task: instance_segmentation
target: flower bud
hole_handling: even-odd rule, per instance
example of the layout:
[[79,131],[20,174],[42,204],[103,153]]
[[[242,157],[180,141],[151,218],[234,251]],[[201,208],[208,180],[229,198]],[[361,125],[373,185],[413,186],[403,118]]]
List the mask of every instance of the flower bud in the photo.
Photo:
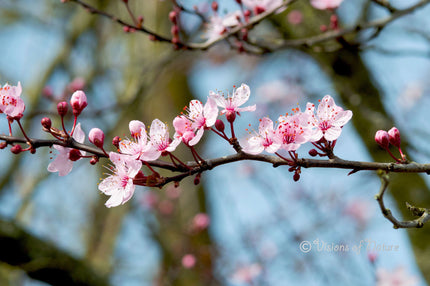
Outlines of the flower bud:
[[382,130],[378,130],[375,135],[375,139],[376,143],[380,145],[383,149],[388,149],[390,141],[389,136],[389,135],[386,131]]
[[296,183],[300,178],[300,174],[297,172],[296,171],[293,177],[293,179]]
[[120,137],[119,136],[115,136],[112,140],[112,144],[117,148],[119,148]]
[[75,161],[79,160],[82,156],[81,152],[77,149],[72,149],[71,151],[70,149],[69,155],[69,159],[74,162]]
[[5,142],[0,142],[0,149],[3,149],[7,147],[7,143]]
[[218,119],[217,119],[215,123],[215,127],[218,131],[223,132],[224,132],[225,128],[225,126],[222,120]]
[[316,149],[313,149],[309,150],[309,155],[313,157],[317,156],[318,155],[318,151]]
[[174,24],[178,23],[177,22],[177,13],[176,11],[172,11],[170,12],[169,12],[168,16],[170,21]]
[[218,9],[218,2],[217,1],[213,1],[211,4],[211,6],[212,10],[216,12]]
[[43,119],[42,117],[41,124],[42,125],[44,129],[49,130],[50,130],[50,129],[52,125],[51,119],[47,117],[44,117]]
[[262,6],[256,6],[254,9],[255,14],[257,15],[262,13],[266,11],[266,9]]
[[96,156],[93,156],[90,161],[91,166],[92,165],[95,165],[99,160],[100,159]]
[[19,145],[15,145],[11,148],[11,152],[14,154],[18,154],[22,152],[22,147]]
[[68,105],[67,102],[60,102],[59,104],[58,102],[57,108],[58,114],[62,117],[64,117],[67,113],[68,109]]
[[398,148],[400,148],[400,141],[401,143],[400,137],[400,133],[399,131],[395,126],[388,131],[389,139],[389,141],[390,143]]
[[87,99],[85,94],[82,90],[78,90],[74,92],[71,98],[70,103],[72,107],[74,116],[79,116],[82,111],[87,105]]
[[90,130],[89,135],[89,141],[99,148],[103,148],[104,140],[104,134],[102,130],[98,128],[94,128]]

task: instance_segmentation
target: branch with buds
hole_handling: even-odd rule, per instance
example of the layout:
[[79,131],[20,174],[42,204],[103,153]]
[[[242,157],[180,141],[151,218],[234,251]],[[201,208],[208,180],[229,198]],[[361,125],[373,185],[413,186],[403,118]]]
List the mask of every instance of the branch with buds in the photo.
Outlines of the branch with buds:
[[[292,112],[280,116],[275,123],[268,116],[260,119],[258,132],[246,130],[251,134],[248,139],[240,140],[236,137],[235,122],[243,112],[251,112],[256,110],[256,105],[242,107],[248,101],[251,92],[250,87],[245,84],[234,88],[231,94],[211,91],[205,104],[197,100],[191,100],[188,106],[172,122],[175,132],[172,139],[169,134],[168,125],[157,119],[153,119],[148,132],[143,122],[133,120],[129,122],[130,138],[121,139],[117,135],[111,140],[116,152],[104,150],[105,135],[100,128],[92,128],[89,133],[89,140],[95,147],[85,145],[85,135],[77,118],[88,105],[86,94],[81,90],[75,90],[70,101],[74,117],[72,129],[67,131],[64,119],[68,112],[69,105],[65,100],[57,104],[57,112],[61,119],[61,128],[53,127],[51,119],[45,116],[41,121],[42,129],[54,138],[50,140],[33,138],[28,136],[20,123],[25,107],[24,102],[21,98],[21,86],[19,82],[17,86],[6,85],[0,88],[0,111],[7,115],[9,126],[9,135],[0,135],[0,148],[4,149],[10,145],[12,153],[17,154],[27,151],[34,153],[40,147],[54,147],[58,152],[56,157],[48,166],[47,170],[65,176],[72,170],[74,162],[87,158],[92,165],[98,163],[101,158],[109,158],[112,165],[107,169],[111,172],[98,186],[99,190],[111,197],[106,203],[106,207],[114,207],[126,203],[133,196],[136,185],[160,188],[172,181],[177,187],[184,178],[194,177],[194,183],[199,185],[202,173],[217,167],[234,162],[248,160],[266,162],[274,167],[287,166],[289,172],[293,173],[293,180],[298,182],[303,168],[334,168],[351,170],[348,175],[364,170],[409,173],[430,173],[430,164],[420,164],[408,161],[400,146],[400,131],[394,127],[388,131],[378,130],[374,139],[395,161],[391,163],[365,162],[344,160],[335,155],[334,149],[343,127],[352,118],[352,112],[337,106],[332,97],[327,95],[320,100],[318,107],[308,102],[304,111],[293,107]],[[212,159],[204,159],[195,148],[203,136],[205,132],[213,132],[230,145],[234,150],[235,154]],[[377,198],[384,215],[397,227],[421,227],[427,220],[427,210],[408,205],[409,210],[421,217],[413,222],[398,222],[385,207],[383,197],[389,179],[384,175],[383,186]],[[184,162],[173,153],[180,144],[185,144],[195,161]],[[310,143],[314,148],[308,152],[311,157],[325,157],[329,159],[300,158],[297,151],[304,143]],[[16,121],[19,125],[24,138],[13,137],[11,125]],[[169,176],[160,176],[159,169],[170,170],[173,174]],[[399,150],[400,158],[396,157],[390,150],[391,144]],[[224,116],[227,125],[222,119],[218,116]],[[261,154],[265,151],[271,155]]]

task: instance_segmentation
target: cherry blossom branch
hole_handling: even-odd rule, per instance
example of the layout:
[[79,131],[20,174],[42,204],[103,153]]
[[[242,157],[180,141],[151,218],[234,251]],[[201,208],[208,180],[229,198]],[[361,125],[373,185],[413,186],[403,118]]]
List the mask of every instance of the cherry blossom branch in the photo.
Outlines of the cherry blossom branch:
[[376,28],[378,32],[385,27],[390,23],[400,18],[413,12],[419,8],[424,6],[430,3],[430,0],[422,0],[408,8],[400,10],[396,10],[389,16],[383,19],[380,19],[364,23],[361,23],[354,26],[341,29],[337,30],[332,30],[318,35],[300,39],[289,40],[285,40],[279,45],[271,49],[275,50],[284,49],[294,47],[311,47],[317,44],[340,38],[347,35],[359,32],[364,30]]
[[383,197],[388,186],[389,182],[389,177],[387,172],[380,171],[379,173],[381,181],[381,185],[379,193],[375,197],[376,201],[377,200],[382,213],[389,221],[393,223],[393,227],[396,229],[401,228],[422,228],[426,222],[430,220],[430,209],[424,208],[420,208],[413,206],[406,202],[406,205],[413,215],[418,217],[420,217],[414,220],[404,221],[400,221],[394,217],[390,209],[387,209],[384,202]]

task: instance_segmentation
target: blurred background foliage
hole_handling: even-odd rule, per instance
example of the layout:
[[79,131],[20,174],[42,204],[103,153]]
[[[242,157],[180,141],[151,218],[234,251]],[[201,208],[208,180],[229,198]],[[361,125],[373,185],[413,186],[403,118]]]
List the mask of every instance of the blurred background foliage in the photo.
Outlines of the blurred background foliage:
[[[47,172],[46,168],[55,152],[38,149],[36,155],[24,154],[13,156],[6,150],[1,151],[0,186],[0,285],[222,285],[375,285],[377,269],[409,273],[421,286],[430,280],[429,245],[429,228],[395,231],[378,210],[373,198],[379,187],[379,179],[372,172],[361,172],[348,177],[343,170],[304,170],[300,181],[295,183],[285,168],[273,168],[267,164],[244,162],[224,166],[203,174],[201,184],[195,186],[192,178],[184,180],[177,189],[169,185],[160,190],[138,187],[132,200],[121,207],[107,209],[103,203],[108,199],[97,190],[97,181],[104,176],[103,159],[95,168],[82,160],[76,163],[72,172],[64,178]],[[57,1],[0,0],[0,83],[23,84],[26,107],[24,119],[25,128],[32,137],[46,138],[38,122],[47,114],[59,125],[54,106],[61,100],[69,100],[75,86],[82,86],[90,103],[80,119],[85,133],[95,126],[104,130],[107,138],[128,136],[128,122],[133,119],[142,120],[148,127],[154,118],[170,123],[194,97],[205,100],[210,90],[226,91],[243,82],[251,87],[251,104],[258,104],[257,112],[240,116],[236,129],[241,139],[246,138],[248,123],[258,129],[258,118],[268,115],[273,119],[299,105],[303,108],[308,100],[314,102],[326,94],[332,94],[340,106],[353,111],[352,123],[346,126],[335,150],[338,157],[354,160],[389,161],[389,157],[373,142],[376,130],[398,126],[410,159],[420,162],[429,161],[427,112],[430,41],[429,7],[424,7],[386,27],[377,37],[359,48],[339,45],[336,41],[326,43],[320,48],[283,49],[263,56],[241,54],[223,42],[207,51],[176,51],[168,44],[150,41],[145,34],[124,32],[121,26],[109,20],[91,14],[74,4]],[[261,23],[250,35],[270,42],[270,35],[281,35],[288,39],[318,34],[320,25],[328,24],[329,12],[313,10],[307,1],[297,1],[285,11]],[[410,217],[404,205],[406,201],[419,206],[430,206],[430,196],[426,177],[414,174],[401,174],[392,177],[390,206],[398,216]],[[144,24],[162,34],[170,35],[170,24],[167,15],[172,8],[171,1],[128,1],[135,14],[144,16]],[[363,19],[376,19],[387,16],[387,11],[367,1],[344,1],[338,12],[343,23],[349,25]],[[206,159],[233,153],[233,149],[211,133],[199,147],[199,152]],[[124,19],[130,17],[121,1],[93,1],[87,3]],[[324,245],[359,245],[361,241],[373,242],[368,250],[344,252],[329,251]],[[300,241],[317,241],[324,246],[319,251],[316,246],[307,254],[299,250]],[[192,31],[201,27],[196,17],[183,15],[183,26]],[[234,1],[219,1],[223,12],[238,9]],[[292,11],[301,13],[303,20],[296,25],[289,21]],[[176,154],[185,160],[193,159],[182,146]],[[184,1],[183,5],[205,7],[205,1]],[[390,1],[395,5],[408,6],[417,1]],[[349,35],[352,41],[363,39],[367,34]],[[298,152],[305,157],[310,146],[303,146]],[[2,119],[0,130],[7,132],[7,121]],[[398,246],[398,251],[384,250],[384,246]],[[377,257],[375,263],[368,258],[369,252]]]

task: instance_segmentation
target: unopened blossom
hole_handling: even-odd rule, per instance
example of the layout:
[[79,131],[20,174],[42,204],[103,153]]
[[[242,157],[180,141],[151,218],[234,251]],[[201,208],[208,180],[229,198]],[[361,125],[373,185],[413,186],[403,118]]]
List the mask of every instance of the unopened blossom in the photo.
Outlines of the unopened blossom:
[[159,157],[153,152],[153,146],[148,140],[148,136],[145,127],[143,123],[137,120],[134,120],[129,123],[129,127],[131,135],[134,140],[127,140],[129,139],[122,140],[119,144],[120,153],[124,154],[129,155],[136,159],[140,159],[146,161],[150,161],[155,160]]
[[334,141],[340,136],[343,126],[351,119],[352,115],[352,111],[348,110],[344,110],[340,107],[335,104],[334,100],[331,96],[327,95],[320,101],[316,115],[314,113],[315,108],[314,104],[308,103],[306,109],[306,113],[311,116],[311,125],[315,128],[311,137],[309,141],[315,142],[324,137],[327,141]]
[[384,149],[388,149],[390,142],[388,132],[384,130],[378,130],[375,135],[375,139],[376,143],[382,147]]
[[[58,172],[58,176],[64,176],[68,174],[72,170],[73,166],[73,162],[70,158],[70,152],[75,149],[61,146],[62,145],[53,145],[54,148],[59,152],[54,160],[48,166],[47,170],[50,172]],[[76,126],[73,136],[72,136],[75,141],[79,143],[84,143],[85,138],[85,134],[82,130],[79,122]],[[85,155],[85,151],[77,151],[83,156]]]
[[388,132],[389,138],[389,142],[394,146],[398,148],[400,148],[401,139],[400,138],[400,134],[399,130],[395,127],[392,127]]
[[[265,12],[265,11],[274,9],[280,6],[283,2],[283,0],[242,0],[243,5],[254,12],[255,14],[259,14]],[[279,13],[286,9],[280,9],[276,12]]]
[[109,157],[110,161],[114,164],[113,173],[102,181],[98,186],[99,190],[110,197],[108,201],[104,204],[109,208],[121,205],[130,200],[134,193],[135,187],[133,180],[136,175],[142,167],[142,162],[133,158],[134,157],[119,154],[114,152],[110,152]]
[[259,127],[259,135],[251,137],[244,143],[243,150],[246,153],[255,155],[260,153],[264,150],[270,153],[274,153],[281,147],[282,141],[280,137],[276,131],[275,132],[273,121],[267,117],[261,119]]
[[311,4],[314,8],[322,10],[330,9],[334,9],[338,8],[343,1],[344,0],[311,0]]
[[146,156],[150,156],[156,159],[165,152],[173,152],[180,143],[182,141],[178,138],[173,139],[175,140],[171,140],[169,136],[169,132],[167,127],[164,123],[157,119],[152,122],[150,129],[150,141],[153,147],[155,147],[150,149],[152,150],[148,150]]
[[276,131],[278,136],[281,141],[281,148],[287,151],[294,151],[298,149],[301,145],[309,141],[312,131],[310,128],[310,115],[305,113],[299,112],[292,115],[284,116],[280,116],[278,119],[279,124]]
[[208,41],[212,41],[217,39],[223,35],[227,30],[229,28],[239,25],[240,23],[239,19],[241,19],[242,15],[239,11],[238,11],[231,13],[224,16],[225,17],[220,17],[219,15],[215,15],[211,17],[210,16],[209,22],[206,27],[206,32],[204,36]]
[[196,134],[195,135],[194,129],[192,126],[192,121],[190,121],[187,117],[183,116],[177,116],[173,121],[173,125],[175,129],[175,131],[174,140],[179,139],[187,145],[192,146],[198,143],[198,142],[201,138],[203,134],[204,133]]
[[89,141],[99,148],[103,148],[104,140],[105,136],[104,133],[101,129],[97,128],[92,128],[89,133]]
[[25,105],[23,101],[20,96],[22,91],[22,87],[19,81],[17,86],[12,86],[6,83],[2,88],[0,85],[0,114],[1,112],[11,117],[21,117],[25,109]]
[[391,271],[389,271],[381,268],[377,269],[376,274],[376,286],[412,286],[417,285],[418,282],[416,277],[408,275],[403,267],[399,267]]
[[83,109],[88,105],[87,100],[87,98],[85,94],[82,90],[78,90],[74,92],[71,98],[70,103],[72,107],[74,116],[79,116]]
[[233,90],[233,94],[231,95],[228,93],[227,97],[225,97],[221,94],[210,91],[209,95],[216,101],[217,105],[224,109],[221,112],[221,114],[226,114],[227,118],[231,115],[235,115],[236,114],[240,115],[240,112],[249,111],[256,111],[256,105],[249,106],[245,107],[240,107],[248,101],[251,92],[249,86],[243,83],[241,86]]

